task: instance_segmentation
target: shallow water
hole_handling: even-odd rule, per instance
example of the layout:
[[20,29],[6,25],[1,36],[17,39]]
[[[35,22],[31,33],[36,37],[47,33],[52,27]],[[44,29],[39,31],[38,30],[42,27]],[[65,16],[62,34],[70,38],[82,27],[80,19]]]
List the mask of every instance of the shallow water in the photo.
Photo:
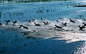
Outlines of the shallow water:
[[[79,30],[79,29],[78,25],[83,26],[83,22],[86,23],[83,19],[85,19],[86,18],[85,16],[86,12],[84,11],[86,11],[86,7],[73,7],[76,5],[85,5],[86,2],[66,1],[67,2],[63,1],[57,2],[52,1],[54,2],[39,2],[23,3],[17,3],[11,4],[5,5],[7,4],[1,5],[0,6],[0,23],[3,23],[4,25],[5,26],[0,26],[0,53],[3,54],[21,54],[19,53],[26,54],[57,54],[85,54],[86,52],[85,53],[86,47],[85,43],[86,39],[85,41],[86,35],[86,28],[83,30]],[[26,20],[30,20],[32,19],[36,19],[35,21],[30,23],[28,22],[26,22]],[[22,27],[20,29],[19,27],[20,25],[23,25],[29,28],[30,29],[26,29]],[[55,28],[55,25],[62,26],[62,29]],[[9,20],[11,21],[7,26],[6,24],[5,20]],[[13,26],[12,20],[13,21],[15,21],[16,19],[17,23]],[[35,26],[34,23],[38,23],[42,25],[40,26]],[[45,22],[48,21],[49,23],[48,25],[44,25],[43,21],[44,22]],[[71,22],[70,21],[70,17],[73,20],[75,20],[75,23]],[[65,26],[61,23],[67,23],[67,26]],[[41,18],[45,19],[43,20],[39,19]],[[57,19],[60,22],[56,22]],[[64,19],[59,19],[62,18]]]
[[[28,3],[13,4],[11,5],[12,4],[8,5],[1,5],[0,9],[1,11],[1,16],[0,17],[1,21],[3,22],[5,21],[2,21],[3,20],[7,19],[8,21],[10,19],[11,20],[24,21],[28,19],[32,19],[33,18],[38,19],[42,18],[50,20],[57,20],[61,17],[65,17],[70,18],[70,17],[74,18],[78,18],[76,17],[80,18],[84,18],[85,16],[85,12],[84,14],[85,10],[85,7],[80,7],[82,8],[76,7],[74,7],[74,5],[78,5],[83,4],[81,5],[85,4],[85,2],[81,3],[83,2],[71,2],[67,1],[69,2],[45,2],[41,3],[43,2]],[[22,18],[21,16],[22,14]],[[26,19],[23,19],[24,18]]]

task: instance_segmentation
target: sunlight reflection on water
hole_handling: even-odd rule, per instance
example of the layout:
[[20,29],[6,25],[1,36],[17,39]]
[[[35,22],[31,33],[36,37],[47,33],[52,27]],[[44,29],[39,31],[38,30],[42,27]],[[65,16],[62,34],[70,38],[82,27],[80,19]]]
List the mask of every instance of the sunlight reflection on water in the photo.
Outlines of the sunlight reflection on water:
[[[78,20],[76,20],[76,24],[70,23],[69,24],[69,19],[68,13],[69,15],[73,14],[75,14],[71,16],[73,17],[76,16],[74,19],[75,20],[76,18],[77,17],[77,18],[82,17],[84,16],[86,19],[85,15],[86,16],[84,12],[86,11],[86,9],[84,8],[79,8],[73,7],[73,4],[79,5],[77,2],[73,3],[72,2],[72,6],[70,3],[64,4],[66,3],[62,3],[60,4],[52,2],[54,3],[50,4],[52,3],[39,3],[41,4],[34,3],[24,4],[26,3],[22,4],[13,4],[13,6],[10,5],[6,6],[0,6],[2,11],[0,13],[1,13],[0,22],[6,23],[5,22],[4,20],[6,20],[10,19],[11,21],[18,20],[19,25],[20,24],[22,24],[29,27],[27,28],[30,28],[30,30],[28,29],[29,30],[23,29],[19,29],[19,27],[13,26],[12,21],[10,24],[3,27],[0,27],[1,28],[4,30],[1,30],[0,35],[0,40],[3,40],[1,41],[0,41],[1,45],[0,46],[1,50],[0,48],[0,53],[7,54],[5,53],[9,53],[11,54],[11,53],[15,54],[19,53],[23,52],[21,53],[25,53],[27,54],[27,52],[32,54],[40,54],[42,53],[47,54],[45,53],[49,54],[49,53],[53,54],[57,53],[55,54],[63,54],[61,53],[70,54],[74,54],[72,53],[78,54],[83,53],[85,54],[86,52],[86,41],[85,43],[86,39],[86,28],[85,31],[80,31],[78,27],[78,25],[82,25],[82,22],[84,21],[80,20],[84,18],[82,18]],[[33,25],[33,26],[28,26],[28,22],[27,24],[25,21],[25,20],[34,18],[38,20],[36,21],[39,21],[42,16],[44,20],[45,19],[49,19],[50,24],[51,25],[45,26],[41,23],[43,26],[37,27]],[[68,27],[64,27],[63,29],[65,30],[58,30],[60,29],[54,30],[51,28],[54,27],[54,24],[61,25],[62,22],[66,22],[68,23]],[[59,22],[61,23],[58,23],[55,21],[56,19],[59,20],[59,16],[63,17],[62,16],[64,15],[64,16],[68,16],[68,17],[68,18],[63,18],[66,20]],[[42,38],[44,39],[40,39],[36,40],[36,38]],[[82,3],[85,1],[81,2],[80,4],[84,4],[86,3]],[[34,31],[30,33],[28,31]],[[65,6],[68,5],[70,6]],[[79,13],[80,13],[81,13],[80,15]],[[79,15],[78,17],[78,13]],[[39,51],[40,49],[40,53]],[[55,20],[52,20],[53,19]]]

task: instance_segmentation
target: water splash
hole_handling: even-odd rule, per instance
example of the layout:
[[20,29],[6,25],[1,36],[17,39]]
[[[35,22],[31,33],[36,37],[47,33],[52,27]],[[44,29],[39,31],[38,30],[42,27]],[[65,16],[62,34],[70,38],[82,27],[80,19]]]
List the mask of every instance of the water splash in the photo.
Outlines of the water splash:
[[[67,43],[69,43],[83,40],[86,41],[86,28],[82,29],[84,30],[79,30],[79,26],[78,28],[79,24],[81,26],[83,26],[83,22],[86,23],[84,20],[80,19],[76,19],[76,21],[74,18],[75,22],[76,23],[70,22],[70,19],[64,18],[61,19],[57,21],[59,22],[55,21],[43,20],[38,21],[40,20],[37,20],[33,22],[29,22],[19,23],[21,22],[16,23],[13,27],[13,23],[11,21],[8,25],[2,26],[0,26],[0,28],[4,29],[2,30],[13,31],[19,31],[24,34],[22,37],[39,37],[45,39],[51,38],[54,37],[59,37],[61,38],[56,38],[52,40],[67,40],[66,44]],[[19,29],[20,26],[21,25],[28,27],[30,29],[26,29],[22,27],[20,28]],[[59,28],[56,28],[56,26],[55,25],[63,27],[61,28],[63,29]],[[47,21],[48,23],[48,25],[44,25],[46,24],[42,23]],[[40,26],[36,26],[34,23],[40,24]],[[63,23],[67,23],[67,26],[64,26]]]

